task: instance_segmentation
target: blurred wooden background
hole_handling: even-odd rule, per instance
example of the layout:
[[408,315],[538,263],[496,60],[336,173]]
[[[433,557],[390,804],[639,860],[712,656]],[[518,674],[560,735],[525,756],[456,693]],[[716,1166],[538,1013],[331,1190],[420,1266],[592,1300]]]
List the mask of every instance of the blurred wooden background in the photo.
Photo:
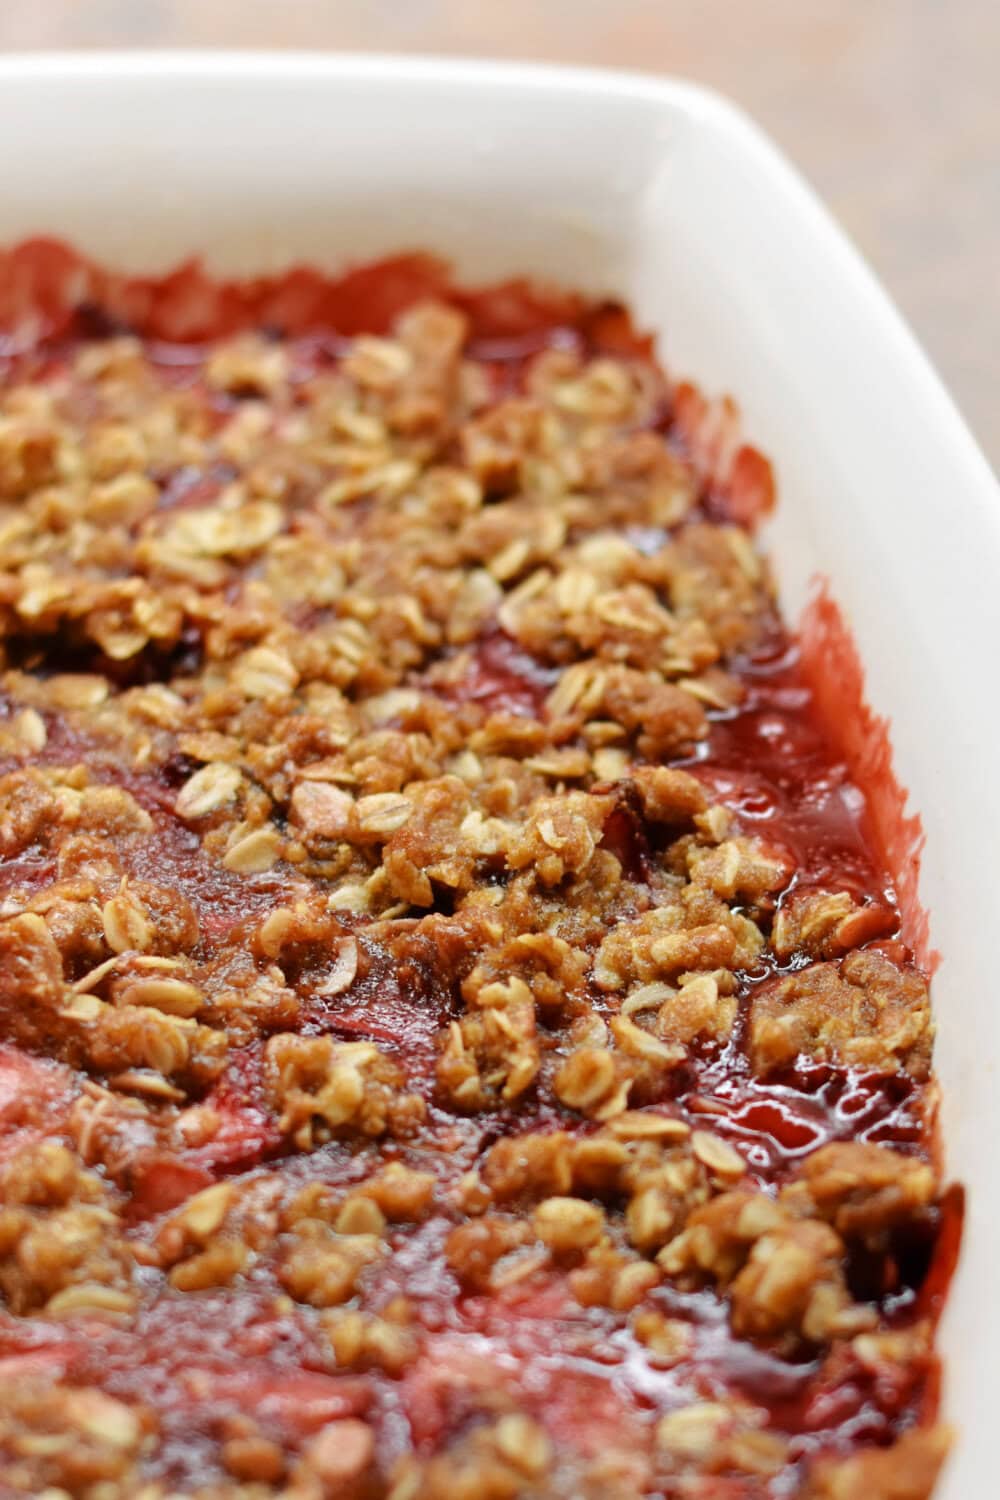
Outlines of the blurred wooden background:
[[1000,424],[994,416],[1000,382],[1000,0],[0,0],[0,49],[115,46],[246,46],[421,51],[582,62],[678,73],[715,85],[746,106],[805,171],[871,260],[923,340],[995,465],[1000,468]]

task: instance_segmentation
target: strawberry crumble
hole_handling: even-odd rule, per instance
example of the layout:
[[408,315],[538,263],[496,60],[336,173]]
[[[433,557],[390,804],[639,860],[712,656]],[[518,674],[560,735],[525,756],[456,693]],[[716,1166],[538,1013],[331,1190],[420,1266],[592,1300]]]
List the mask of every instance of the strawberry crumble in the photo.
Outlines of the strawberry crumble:
[[[514,284],[477,294],[455,290],[433,261],[404,256],[330,283],[305,271],[282,281],[215,288],[191,268],[159,284],[77,274],[75,302],[41,295],[31,333],[0,344],[0,1495],[79,1500],[793,1500],[927,1500],[945,1451],[933,1339],[960,1223],[960,1199],[938,1177],[928,984],[901,937],[898,904],[857,787],[817,712],[751,526],[773,497],[769,466],[753,449],[705,440],[705,404],[667,378],[621,308]],[[75,263],[56,246],[16,251],[39,286]]]

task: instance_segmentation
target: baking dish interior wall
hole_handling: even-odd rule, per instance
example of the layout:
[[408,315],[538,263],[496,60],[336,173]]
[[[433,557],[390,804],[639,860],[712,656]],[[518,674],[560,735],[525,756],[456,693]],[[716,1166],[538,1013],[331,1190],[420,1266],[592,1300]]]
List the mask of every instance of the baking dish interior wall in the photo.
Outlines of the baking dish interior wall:
[[198,251],[221,273],[254,273],[306,258],[331,266],[413,246],[448,255],[464,278],[488,278],[523,271],[629,300],[641,321],[657,330],[666,360],[709,391],[737,393],[749,435],[776,460],[781,502],[768,534],[787,613],[794,619],[817,572],[827,577],[862,649],[870,700],[891,719],[898,769],[927,830],[920,892],[932,915],[932,941],[945,957],[934,985],[949,1161],[972,1188],[965,1251],[945,1326],[949,1409],[964,1414],[968,1431],[942,1493],[967,1500],[987,1495],[989,1432],[968,1417],[997,1394],[1000,1303],[986,1294],[996,1256],[999,1185],[989,1157],[1000,1131],[1000,1092],[995,1075],[1000,1029],[992,993],[995,856],[1000,830],[1000,781],[989,762],[1000,733],[992,643],[1000,638],[1000,509],[985,465],[906,331],[819,209],[751,127],[725,105],[681,85],[453,65],[268,58],[0,61],[0,123],[5,141],[0,241],[51,232],[126,270],[161,270]]

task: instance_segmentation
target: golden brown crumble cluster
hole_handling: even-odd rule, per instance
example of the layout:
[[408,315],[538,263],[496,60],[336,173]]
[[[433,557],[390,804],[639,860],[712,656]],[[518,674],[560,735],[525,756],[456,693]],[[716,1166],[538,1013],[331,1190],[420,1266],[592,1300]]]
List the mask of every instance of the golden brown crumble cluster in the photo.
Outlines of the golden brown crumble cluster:
[[[254,1296],[309,1345],[305,1368],[343,1379],[343,1409],[298,1429],[245,1395],[205,1422],[186,1457],[161,1393],[59,1361],[0,1354],[0,1493],[93,1500],[290,1496],[290,1500],[630,1500],[637,1495],[752,1500],[793,1471],[811,1500],[925,1500],[944,1449],[935,1431],[912,1430],[894,1447],[817,1458],[750,1399],[698,1378],[691,1298],[711,1294],[725,1310],[730,1336],[774,1357],[839,1359],[882,1379],[931,1362],[927,1322],[894,1333],[852,1269],[934,1215],[940,1184],[923,1159],[883,1145],[834,1141],[804,1156],[783,1183],[761,1185],[733,1143],[669,1105],[697,1059],[731,1056],[763,1083],[801,1059],[926,1081],[931,1033],[925,980],[884,937],[884,915],[842,890],[797,889],[790,848],[748,831],[697,774],[696,748],[744,692],[732,662],[763,640],[775,620],[768,576],[744,529],[707,519],[695,476],[655,430],[670,393],[649,361],[543,350],[510,392],[494,367],[468,356],[463,315],[445,304],[413,307],[388,338],[360,337],[328,361],[261,337],[239,337],[185,363],[127,337],[85,343],[11,380],[0,398],[0,1038],[28,1072],[0,1123],[0,1294],[13,1350],[19,1320],[107,1339],[109,1369],[162,1305],[177,1312]],[[567,1419],[447,1350],[448,1316],[431,1317],[429,1298],[513,1300],[547,1286],[554,1315],[599,1340],[631,1339],[669,1397],[588,1448]]]

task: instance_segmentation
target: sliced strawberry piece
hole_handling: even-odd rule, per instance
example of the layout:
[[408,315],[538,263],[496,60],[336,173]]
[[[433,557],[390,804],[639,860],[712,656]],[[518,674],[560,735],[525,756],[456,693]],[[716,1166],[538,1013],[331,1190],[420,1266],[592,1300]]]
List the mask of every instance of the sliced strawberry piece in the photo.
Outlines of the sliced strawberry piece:
[[306,1370],[282,1369],[252,1370],[210,1375],[213,1402],[226,1402],[253,1416],[263,1425],[273,1430],[276,1426],[291,1440],[308,1435],[332,1420],[361,1415],[371,1406],[371,1387],[367,1381],[353,1377],[333,1376]]
[[202,1189],[212,1185],[215,1179],[206,1166],[196,1164],[168,1155],[153,1155],[138,1164],[134,1173],[130,1217],[134,1220],[148,1219],[171,1210]]
[[8,1045],[0,1044],[0,1161],[30,1142],[58,1132],[76,1090],[76,1077],[70,1069],[60,1064],[21,1052]]

